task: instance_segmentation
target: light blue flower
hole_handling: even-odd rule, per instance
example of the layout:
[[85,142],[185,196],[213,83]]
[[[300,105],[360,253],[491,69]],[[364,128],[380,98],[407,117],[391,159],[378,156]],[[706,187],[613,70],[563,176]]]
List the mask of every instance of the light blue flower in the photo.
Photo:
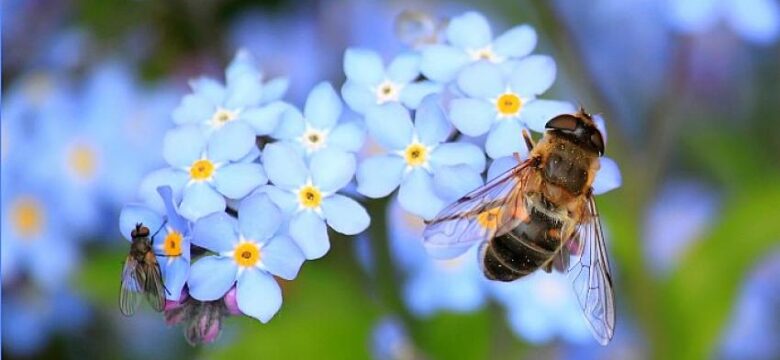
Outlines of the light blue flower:
[[157,187],[167,185],[172,188],[175,200],[181,199],[179,213],[191,222],[208,214],[224,210],[226,206],[226,199],[238,200],[249,194],[253,190],[268,181],[261,165],[251,162],[257,155],[254,134],[239,123],[228,123],[220,130],[207,138],[196,125],[184,125],[169,131],[164,137],[163,156],[171,167],[158,170],[147,175],[141,185],[141,195],[150,206],[159,212],[163,211],[164,205],[156,193]]
[[459,71],[468,64],[482,60],[494,63],[502,63],[508,60],[519,59],[531,53],[536,46],[537,36],[535,30],[527,25],[516,26],[494,39],[488,21],[482,14],[475,12],[468,12],[454,18],[450,21],[446,31],[447,44],[440,44],[427,47],[422,50],[421,71],[424,76],[438,82],[448,82],[456,78]]
[[259,135],[268,135],[273,131],[279,121],[279,117],[288,105],[277,100],[282,97],[287,87],[287,79],[276,79],[264,85],[262,81],[263,74],[255,65],[255,59],[245,50],[239,50],[231,63],[226,70],[226,86],[211,78],[204,77],[190,81],[190,85],[194,93],[184,97],[173,113],[174,122],[178,124],[199,124],[207,134],[220,130],[228,123],[239,123],[247,131]]
[[507,308],[508,321],[511,329],[519,336],[532,343],[547,343],[558,337],[571,342],[580,343],[591,341],[591,332],[579,306],[575,294],[572,290],[571,282],[564,274],[555,272],[549,274],[538,271],[524,277],[522,280],[507,283],[501,282],[491,282],[491,288],[497,300]]
[[702,33],[710,30],[722,21],[729,25],[738,35],[750,42],[761,44],[768,44],[774,42],[780,35],[780,5],[774,0],[667,0],[667,5],[669,9],[669,18],[673,27],[684,33]]
[[263,155],[263,163],[272,185],[262,188],[284,212],[290,216],[289,225],[289,234],[309,260],[323,257],[330,248],[326,224],[337,232],[348,235],[355,235],[365,230],[370,225],[370,219],[365,209],[353,199],[336,193],[347,185],[353,177],[355,170],[355,156],[340,150],[328,148],[319,151],[312,156],[308,166],[300,155],[289,145],[274,143],[266,146]]
[[140,223],[147,227],[154,236],[151,238],[153,249],[161,266],[164,283],[167,290],[166,298],[174,301],[179,299],[190,270],[190,224],[182,217],[177,212],[170,187],[162,187],[157,189],[166,207],[165,218],[145,205],[127,204],[121,211],[119,224],[121,233],[127,241],[132,241],[131,234],[136,224]]
[[385,68],[381,58],[378,53],[369,50],[350,48],[345,52],[344,61],[344,69],[347,79],[342,88],[342,95],[345,101],[353,111],[363,114],[371,108],[381,104],[400,102],[409,108],[415,109],[426,95],[437,92],[441,89],[441,85],[430,81],[416,81],[420,74],[420,55],[416,53],[404,53],[399,55]]
[[458,86],[467,97],[454,99],[451,103],[450,114],[453,125],[460,131],[469,136],[480,136],[488,132],[485,147],[486,153],[492,158],[508,156],[516,152],[525,154],[527,150],[521,135],[523,127],[527,127],[534,131],[543,132],[546,122],[554,116],[564,113],[572,113],[576,110],[573,105],[567,102],[536,99],[538,95],[546,91],[554,81],[556,73],[555,61],[548,56],[532,55],[502,67],[486,62],[478,62],[467,67],[459,74],[457,82]]
[[426,98],[417,113],[414,125],[407,109],[396,103],[391,103],[376,107],[366,114],[366,122],[369,134],[386,150],[386,154],[367,158],[360,165],[357,172],[358,192],[372,198],[385,197],[400,186],[399,199],[402,207],[429,220],[449,202],[483,184],[480,175],[485,166],[485,157],[479,147],[465,142],[446,142],[451,133],[451,128],[439,105],[435,96]]
[[386,316],[379,321],[375,326],[372,332],[371,341],[371,349],[374,360],[389,360],[412,359],[424,358],[415,347],[402,323],[396,317]]
[[284,113],[281,121],[273,136],[290,144],[308,157],[312,154],[324,148],[333,148],[353,153],[359,151],[364,141],[364,130],[358,122],[350,122],[338,123],[342,113],[342,102],[338,95],[330,84],[326,82],[321,82],[311,91],[306,101],[303,113],[293,107],[289,107]]
[[223,212],[212,214],[196,222],[193,231],[193,243],[216,253],[218,255],[202,257],[193,264],[188,282],[190,296],[201,301],[212,301],[222,298],[235,283],[238,308],[245,314],[266,323],[277,313],[282,303],[281,289],[274,278],[276,276],[288,280],[295,278],[304,260],[303,254],[287,235],[277,234],[284,218],[278,209],[265,194],[255,194],[243,200],[238,210],[238,219],[232,217]]

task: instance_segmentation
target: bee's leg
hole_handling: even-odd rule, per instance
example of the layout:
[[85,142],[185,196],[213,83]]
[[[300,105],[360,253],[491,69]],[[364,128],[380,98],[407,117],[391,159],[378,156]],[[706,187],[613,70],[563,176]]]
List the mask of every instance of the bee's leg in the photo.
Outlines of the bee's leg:
[[157,234],[164,228],[167,223],[167,218],[162,224],[155,232],[155,233],[151,235],[150,241],[153,246],[154,244],[154,239]]
[[530,153],[535,146],[535,145],[532,138],[531,138],[530,134],[527,129],[523,129],[522,134],[526,144],[528,150]]

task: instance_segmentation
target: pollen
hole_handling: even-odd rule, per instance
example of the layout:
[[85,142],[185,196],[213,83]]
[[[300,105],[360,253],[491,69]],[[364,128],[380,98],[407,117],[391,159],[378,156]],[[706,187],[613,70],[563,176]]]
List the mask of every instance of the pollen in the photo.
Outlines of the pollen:
[[496,99],[496,107],[500,117],[507,117],[516,116],[522,108],[523,103],[519,96],[513,93],[509,92],[503,94]]
[[78,178],[85,181],[93,178],[96,172],[97,166],[97,158],[96,153],[93,148],[85,144],[81,143],[72,147],[69,152],[67,160],[69,167],[76,176]]
[[214,113],[211,118],[211,122],[214,127],[220,127],[231,121],[236,119],[239,115],[234,111],[223,108],[218,108]]
[[209,180],[213,175],[215,168],[214,164],[210,160],[206,159],[201,159],[194,162],[191,166],[189,170],[191,179],[193,180],[200,181]]
[[376,87],[375,92],[378,105],[393,101],[398,101],[399,99],[401,87],[400,85],[396,84],[389,80],[385,80]]
[[233,255],[235,261],[239,266],[244,267],[251,267],[256,265],[260,261],[261,255],[258,245],[252,242],[243,242],[238,244],[234,250]]
[[411,144],[405,149],[404,154],[405,159],[408,165],[413,167],[418,166],[424,166],[427,162],[428,151],[427,147],[422,144],[418,143]]
[[498,226],[499,221],[502,214],[502,207],[495,207],[493,208],[482,212],[478,215],[477,220],[481,227],[490,230],[495,230]]
[[322,195],[319,189],[312,185],[306,185],[299,190],[299,201],[302,207],[305,208],[314,209],[319,208],[322,200]]
[[170,231],[164,240],[163,245],[163,250],[166,256],[173,257],[181,256],[182,252],[181,245],[183,238],[182,234],[176,231]]
[[43,208],[37,199],[25,196],[19,198],[12,204],[10,213],[12,218],[12,223],[16,231],[20,237],[28,239],[33,238],[39,235],[43,232],[43,228],[45,217]]

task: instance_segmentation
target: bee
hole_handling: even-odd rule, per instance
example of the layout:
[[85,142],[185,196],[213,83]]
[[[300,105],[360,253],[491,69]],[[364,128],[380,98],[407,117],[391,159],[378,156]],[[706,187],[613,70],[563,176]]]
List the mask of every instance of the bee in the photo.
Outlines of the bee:
[[153,309],[159,312],[163,310],[165,303],[165,294],[167,290],[163,283],[160,267],[153,249],[153,240],[159,229],[150,238],[150,230],[138,222],[131,234],[132,241],[129,253],[125,260],[122,273],[119,302],[120,311],[126,316],[132,316],[137,308],[140,300],[140,295],[144,294]]
[[435,218],[428,222],[423,234],[426,247],[433,257],[452,258],[465,252],[473,245],[481,243],[478,254],[482,271],[488,279],[506,282],[513,281],[540,269],[548,273],[554,270],[566,273],[572,282],[581,309],[595,337],[604,346],[613,338],[615,323],[614,294],[609,262],[592,186],[605,145],[601,134],[590,115],[582,108],[574,114],[560,114],[547,122],[545,133],[538,143],[534,143],[527,131],[522,132],[530,156],[524,161],[515,153],[518,165],[456,201],[441,211]]

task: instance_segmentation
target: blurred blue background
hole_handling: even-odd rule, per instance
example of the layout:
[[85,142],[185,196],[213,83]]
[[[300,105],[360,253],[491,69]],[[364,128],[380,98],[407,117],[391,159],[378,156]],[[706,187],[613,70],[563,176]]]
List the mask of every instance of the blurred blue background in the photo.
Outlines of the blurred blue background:
[[[2,3],[2,284],[2,356],[6,358],[230,358],[250,356],[273,358],[481,359],[486,358],[729,358],[780,359],[780,3],[775,0],[597,0],[586,2],[530,0],[482,2],[408,1],[248,1],[7,0]],[[618,318],[615,340],[601,348],[587,333],[564,279],[534,276],[509,289],[485,282],[474,268],[429,260],[418,242],[422,224],[392,202],[367,201],[372,217],[388,215],[358,238],[335,237],[330,255],[306,265],[296,281],[282,283],[285,300],[281,313],[267,325],[244,317],[228,319],[216,344],[191,348],[176,327],[167,327],[159,314],[146,310],[128,319],[117,310],[121,262],[128,250],[116,227],[120,206],[135,200],[142,176],[162,165],[162,137],[173,125],[170,114],[187,90],[187,79],[203,74],[217,77],[238,48],[246,48],[256,56],[268,77],[289,76],[288,101],[300,106],[313,85],[322,80],[343,84],[342,57],[347,46],[372,48],[387,58],[403,49],[409,35],[397,18],[404,10],[419,11],[433,25],[472,8],[487,15],[496,34],[523,22],[535,27],[540,37],[537,52],[554,56],[558,64],[558,80],[551,91],[554,97],[582,104],[606,118],[610,136],[606,153],[620,164],[624,186],[598,198],[615,277]]]

